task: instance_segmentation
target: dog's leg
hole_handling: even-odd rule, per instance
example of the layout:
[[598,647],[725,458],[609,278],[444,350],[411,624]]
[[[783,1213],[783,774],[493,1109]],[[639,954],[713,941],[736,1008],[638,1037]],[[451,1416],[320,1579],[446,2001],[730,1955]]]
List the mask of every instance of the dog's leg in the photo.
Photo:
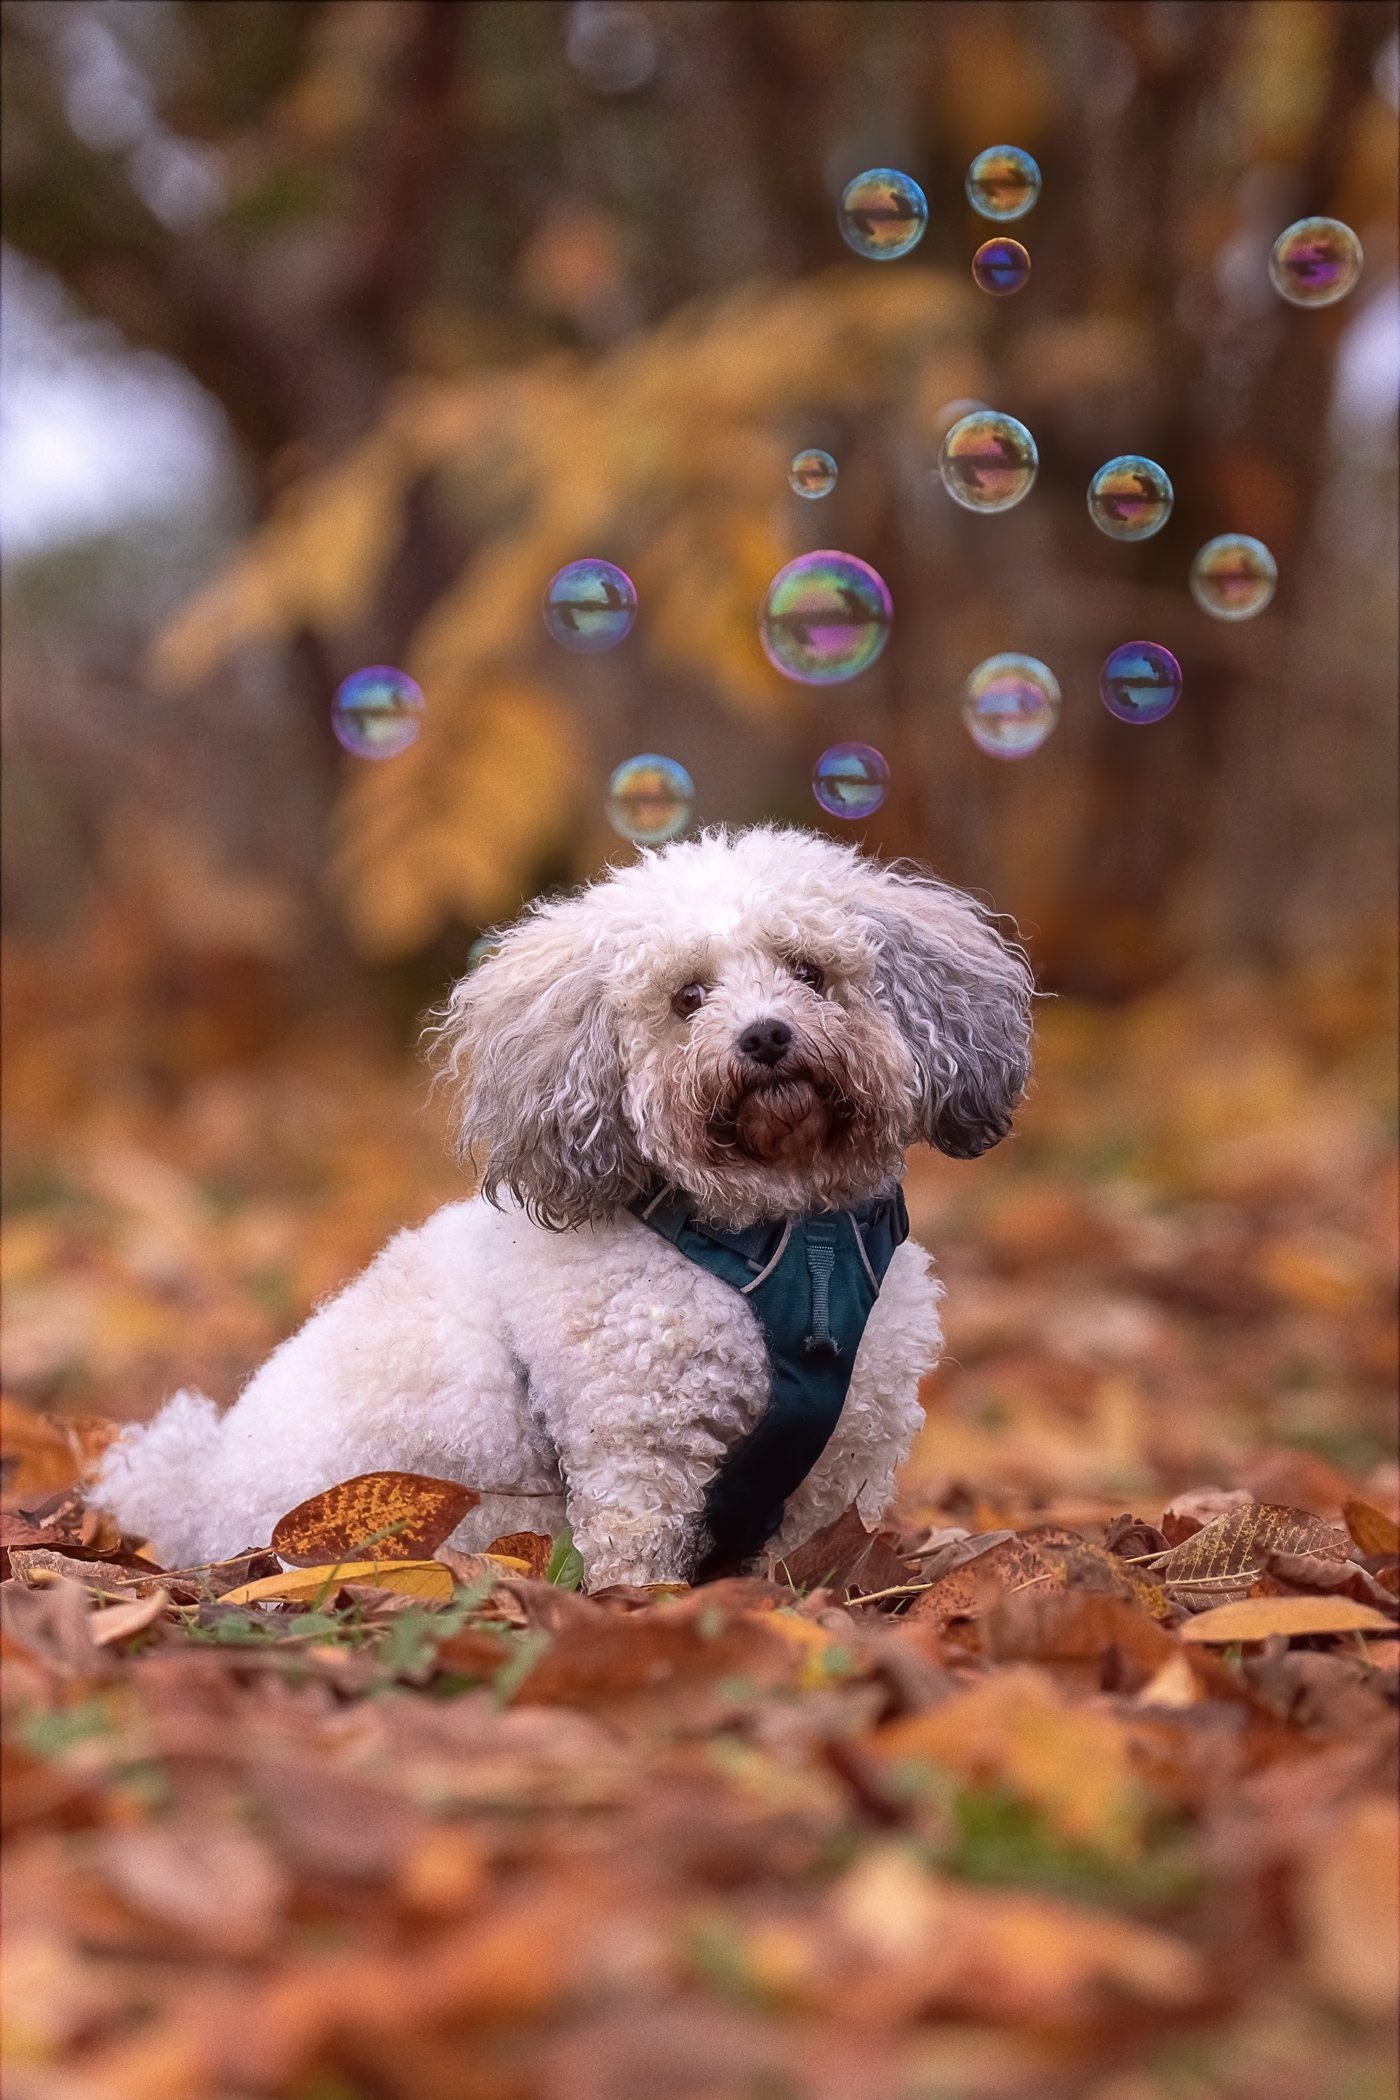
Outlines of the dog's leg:
[[835,1431],[815,1468],[787,1503],[776,1545],[788,1552],[841,1514],[857,1496],[859,1512],[868,1526],[876,1523],[892,1499],[895,1474],[925,1418],[917,1397],[920,1379],[936,1363],[942,1345],[938,1306],[943,1293],[924,1248],[908,1240],[895,1251],[860,1344],[847,1397]]
[[512,1262],[511,1329],[517,1351],[529,1367],[530,1399],[556,1445],[567,1486],[568,1512],[590,1587],[691,1579],[701,1550],[701,1518],[706,1488],[725,1452],[755,1424],[767,1402],[770,1369],[758,1324],[750,1308],[729,1286],[699,1270],[647,1229],[627,1219],[611,1225],[552,1235],[520,1223],[516,1230],[533,1237]]

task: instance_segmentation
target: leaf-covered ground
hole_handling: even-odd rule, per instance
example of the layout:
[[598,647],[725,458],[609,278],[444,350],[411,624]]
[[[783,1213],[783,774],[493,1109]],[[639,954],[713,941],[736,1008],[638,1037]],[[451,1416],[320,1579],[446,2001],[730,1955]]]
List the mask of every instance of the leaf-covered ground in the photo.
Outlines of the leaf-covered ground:
[[113,1418],[147,1413],[179,1381],[228,1397],[263,1351],[395,1227],[459,1190],[413,1070],[366,1056],[344,1028],[159,1087],[36,995],[11,1046],[5,1532],[7,2093],[25,2100],[653,2100],[973,2100],[1002,2095],[1133,2100],[1382,2100],[1394,2091],[1396,1624],[1394,1184],[1389,998],[1355,974],[1178,990],[1109,1016],[1064,1002],[1042,1012],[1038,1086],[1018,1139],[978,1164],[911,1163],[910,1212],[946,1277],[948,1349],[896,1507],[874,1539],[852,1517],[764,1576],[688,1592],[582,1595],[569,1542],[518,1535],[467,1561],[438,1545],[454,1499],[402,1476],[287,1515],[280,1557],[164,1574],[83,1502],[78,1478]]

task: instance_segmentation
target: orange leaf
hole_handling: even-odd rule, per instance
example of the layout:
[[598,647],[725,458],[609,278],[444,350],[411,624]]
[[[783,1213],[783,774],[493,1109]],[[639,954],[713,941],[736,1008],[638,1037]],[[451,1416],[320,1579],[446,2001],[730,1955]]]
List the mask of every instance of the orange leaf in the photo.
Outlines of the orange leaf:
[[1360,1550],[1369,1555],[1394,1554],[1400,1551],[1400,1525],[1373,1505],[1358,1498],[1348,1498],[1343,1505],[1343,1514],[1347,1529],[1353,1541]]
[[1395,1623],[1373,1607],[1334,1597],[1258,1597],[1225,1604],[1189,1619],[1180,1630],[1180,1639],[1189,1642],[1229,1644],[1263,1640],[1273,1634],[1292,1635],[1378,1631],[1393,1635]]
[[492,1541],[486,1551],[491,1557],[511,1559],[520,1563],[523,1571],[534,1579],[544,1579],[553,1551],[553,1542],[549,1536],[530,1532],[504,1535]]
[[478,1493],[458,1483],[405,1472],[383,1471],[356,1476],[308,1499],[278,1520],[270,1543],[281,1558],[299,1567],[323,1563],[371,1548],[381,1560],[419,1561],[430,1558],[480,1500]]

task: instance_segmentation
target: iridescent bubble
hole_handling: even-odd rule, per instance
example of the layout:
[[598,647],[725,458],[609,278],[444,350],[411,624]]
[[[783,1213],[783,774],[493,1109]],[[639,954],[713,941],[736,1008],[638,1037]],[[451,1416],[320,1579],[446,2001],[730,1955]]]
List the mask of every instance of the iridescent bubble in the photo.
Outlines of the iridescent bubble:
[[961,716],[976,745],[990,756],[1005,759],[1021,758],[1039,748],[1054,728],[1060,713],[1061,693],[1056,677],[1044,663],[1019,653],[1002,653],[984,660],[970,675],[965,686]]
[[838,475],[837,464],[830,454],[820,449],[809,449],[800,452],[794,457],[789,470],[789,481],[794,492],[807,499],[816,499],[826,496],[835,486]]
[[417,739],[425,710],[424,696],[415,681],[399,670],[388,666],[370,666],[351,675],[339,686],[332,708],[332,728],[337,739],[346,750],[365,759],[383,759],[401,754]]
[[1141,541],[1158,533],[1170,517],[1174,499],[1172,486],[1164,470],[1149,458],[1137,455],[1124,455],[1110,460],[1098,469],[1087,488],[1088,513],[1099,530],[1108,536],[1124,541]]
[[470,945],[466,960],[466,969],[469,974],[475,971],[493,955],[499,951],[500,941],[490,936],[481,936]]
[[890,782],[890,768],[882,754],[872,746],[858,742],[844,742],[832,746],[821,755],[813,769],[812,786],[814,796],[820,806],[831,815],[847,820],[856,820],[873,814],[885,801]]
[[928,212],[924,191],[910,177],[890,168],[874,168],[855,178],[844,190],[838,215],[841,232],[848,244],[861,255],[874,260],[893,260],[909,252],[921,239],[926,228]]
[[1030,155],[1015,146],[1000,145],[989,148],[977,155],[968,170],[965,180],[966,195],[973,208],[984,218],[1004,222],[1020,219],[1037,201],[1041,185],[1040,170]]
[[945,488],[962,507],[981,512],[999,512],[1013,507],[1029,493],[1038,472],[1038,453],[1033,437],[1023,424],[1008,416],[988,410],[967,415],[950,428],[943,439],[938,469]]
[[657,845],[678,835],[690,822],[694,804],[694,785],[688,773],[677,761],[657,754],[642,754],[622,763],[611,776],[607,797],[607,816],[614,830],[631,842]]
[[1289,303],[1302,307],[1326,307],[1346,296],[1355,286],[1363,265],[1363,249],[1355,233],[1341,221],[1325,217],[1311,217],[1296,222],[1279,236],[1269,257],[1269,276],[1275,290]]
[[1113,650],[1100,670],[1099,693],[1108,711],[1123,722],[1145,725],[1159,721],[1175,707],[1182,690],[1182,670],[1176,658],[1165,648],[1149,641],[1133,641]]
[[626,637],[635,619],[637,600],[634,584],[620,568],[601,559],[592,558],[573,561],[555,573],[546,593],[543,606],[544,622],[552,637],[574,653],[599,653],[615,646]]
[[940,446],[949,429],[968,415],[989,412],[989,405],[979,400],[968,398],[959,398],[948,402],[939,408],[932,420],[931,428],[933,438]]
[[1258,539],[1242,534],[1223,534],[1206,543],[1195,556],[1189,578],[1191,592],[1198,606],[1213,617],[1228,621],[1248,619],[1262,611],[1272,599],[1277,583],[1277,566],[1268,548]]
[[979,288],[996,297],[1008,297],[1020,291],[1028,281],[1031,271],[1031,262],[1028,252],[1019,242],[1003,236],[994,238],[982,244],[973,256],[972,273]]
[[759,637],[770,662],[787,677],[807,684],[830,684],[852,678],[875,662],[887,643],[892,617],[892,602],[886,585],[872,566],[840,551],[824,550],[801,555],[778,572],[769,587],[760,612]]

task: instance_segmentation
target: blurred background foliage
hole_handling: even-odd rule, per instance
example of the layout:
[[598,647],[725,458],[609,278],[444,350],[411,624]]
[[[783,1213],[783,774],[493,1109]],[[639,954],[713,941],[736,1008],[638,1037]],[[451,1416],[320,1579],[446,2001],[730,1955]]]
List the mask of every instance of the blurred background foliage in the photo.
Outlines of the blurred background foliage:
[[[1235,1061],[1227,1112],[1168,1152],[1161,1183],[1216,1202],[1200,1158],[1229,1129],[1302,1127],[1340,1084],[1372,1136],[1390,1027],[1396,812],[1396,13],[1384,0],[860,0],[667,0],[4,0],[3,33],[5,953],[14,1273],[43,1283],[14,1375],[37,1398],[89,1395],[119,1365],[107,1412],[152,1404],[199,1316],[216,1392],[392,1226],[457,1186],[396,1059],[484,926],[627,851],[602,816],[607,775],[634,751],[671,752],[695,777],[700,821],[826,823],[807,791],[813,757],[840,736],[879,743],[895,773],[886,808],[843,835],[920,859],[1018,917],[1044,986],[1065,996],[1042,1070],[1077,1073],[1055,1170],[1153,1174],[1148,1128],[1191,1125],[1192,1071]],[[756,607],[771,573],[802,548],[837,544],[876,564],[897,608],[890,648],[862,679],[822,693],[779,679],[757,647]],[[957,510],[932,471],[953,404],[975,399],[1027,421],[1043,461],[1032,499],[1002,518]],[[961,187],[972,154],[1002,139],[1035,153],[1045,188],[1023,230],[1035,273],[1014,301],[983,299],[967,267],[982,234]],[[1046,659],[1066,694],[1061,727],[1034,759],[1001,765],[972,746],[958,717],[966,673],[1006,648]],[[615,559],[638,579],[641,614],[622,649],[585,660],[552,645],[537,610],[551,572],[581,553]],[[406,756],[372,767],[339,751],[328,718],[339,679],[366,662],[403,663],[427,691],[427,727]],[[838,236],[835,201],[853,173],[881,162],[907,168],[931,200],[925,241],[896,265],[856,263]],[[1367,267],[1350,299],[1315,314],[1282,305],[1264,268],[1276,233],[1310,211],[1356,227]],[[1227,528],[1265,538],[1281,568],[1275,604],[1240,628],[1207,620],[1185,589],[1194,549]],[[1177,490],[1168,528],[1137,548],[1098,535],[1083,501],[1091,470],[1124,449],[1159,458]],[[1180,708],[1146,734],[1109,718],[1095,690],[1107,649],[1140,634],[1171,646],[1186,669]],[[1107,1009],[1125,1004],[1170,1047],[1140,1067],[1154,1106],[1084,1135],[1113,1033]],[[1254,1050],[1223,1053],[1191,985],[1265,983]],[[786,461],[810,443],[841,459],[838,489],[816,506],[789,493]]]

